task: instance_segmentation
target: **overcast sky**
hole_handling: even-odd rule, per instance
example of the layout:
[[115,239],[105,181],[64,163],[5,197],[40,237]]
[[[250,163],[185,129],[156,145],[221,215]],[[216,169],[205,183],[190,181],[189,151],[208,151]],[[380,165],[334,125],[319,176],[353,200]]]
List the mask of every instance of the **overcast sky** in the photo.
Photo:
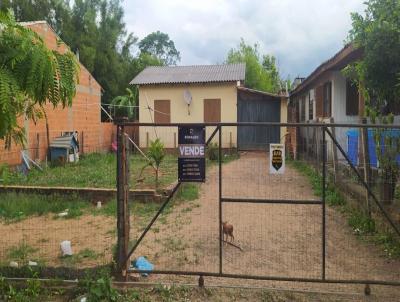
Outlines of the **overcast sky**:
[[289,75],[293,78],[299,75],[306,76],[311,72],[321,63],[329,58],[343,47],[344,41],[351,26],[350,12],[357,11],[361,13],[364,9],[363,0],[261,0],[255,1],[239,0],[125,0],[123,4],[125,11],[125,20],[128,30],[141,38],[154,31],[159,30],[168,34],[181,54],[181,65],[208,64],[223,63],[230,48],[237,46],[242,36],[248,44],[259,43],[261,52],[274,55],[277,59],[279,69],[284,76]]

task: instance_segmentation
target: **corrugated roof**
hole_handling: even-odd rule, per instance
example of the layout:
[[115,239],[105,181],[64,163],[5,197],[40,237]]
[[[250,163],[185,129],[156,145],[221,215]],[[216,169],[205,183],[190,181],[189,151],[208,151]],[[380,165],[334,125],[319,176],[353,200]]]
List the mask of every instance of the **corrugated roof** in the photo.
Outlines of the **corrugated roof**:
[[245,78],[245,63],[239,63],[237,64],[213,65],[181,66],[151,66],[146,68],[133,79],[130,84],[144,85],[149,84],[162,84],[185,83],[197,83],[220,82],[224,82],[243,81]]
[[50,147],[55,148],[63,148],[67,149],[71,148],[73,139],[76,144],[75,139],[73,136],[62,136],[56,138],[51,142]]
[[346,45],[338,52],[332,57],[320,65],[306,78],[297,86],[290,92],[290,96],[294,96],[306,88],[325,72],[334,69],[342,69],[348,64],[358,59],[362,56],[362,48],[357,48],[351,43]]

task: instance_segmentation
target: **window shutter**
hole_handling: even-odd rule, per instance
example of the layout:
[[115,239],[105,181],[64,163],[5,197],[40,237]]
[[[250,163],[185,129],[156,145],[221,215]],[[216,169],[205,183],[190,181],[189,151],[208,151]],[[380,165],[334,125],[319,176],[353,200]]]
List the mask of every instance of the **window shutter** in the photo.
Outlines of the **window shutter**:
[[154,122],[157,123],[169,123],[171,122],[170,115],[170,100],[155,100],[154,103]]
[[221,120],[221,100],[219,99],[204,99],[204,122],[213,123],[219,123]]
[[323,86],[321,85],[316,88],[316,93],[315,97],[316,105],[316,117],[323,117]]

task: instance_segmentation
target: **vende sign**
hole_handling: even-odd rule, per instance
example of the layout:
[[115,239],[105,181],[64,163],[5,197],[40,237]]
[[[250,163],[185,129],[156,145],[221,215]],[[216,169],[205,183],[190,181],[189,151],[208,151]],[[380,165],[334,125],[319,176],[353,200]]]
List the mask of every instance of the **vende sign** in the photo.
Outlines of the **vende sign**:
[[205,127],[178,127],[178,146],[179,151],[178,166],[178,180],[181,182],[205,182]]
[[180,145],[179,148],[179,156],[182,157],[204,157],[205,155],[205,146],[203,145]]

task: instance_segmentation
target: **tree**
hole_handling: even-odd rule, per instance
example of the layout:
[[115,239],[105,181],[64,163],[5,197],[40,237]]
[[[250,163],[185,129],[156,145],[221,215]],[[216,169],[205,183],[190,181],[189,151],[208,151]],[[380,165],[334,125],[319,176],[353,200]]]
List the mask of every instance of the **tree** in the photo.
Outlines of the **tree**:
[[261,60],[261,57],[258,44],[254,44],[254,46],[248,45],[242,38],[237,49],[231,49],[228,53],[226,63],[246,63],[246,71],[245,86],[249,88],[275,93],[279,92],[280,88],[280,84],[279,73],[275,63],[275,58],[265,54]]
[[146,53],[152,55],[157,58],[166,65],[176,65],[180,60],[180,53],[175,47],[174,42],[170,39],[168,34],[158,31],[152,33],[148,35],[139,42],[138,45],[139,48],[142,53]]
[[31,30],[18,24],[11,13],[0,12],[0,139],[5,139],[6,146],[10,146],[12,140],[20,144],[24,144],[24,130],[18,125],[17,118],[25,114],[27,118],[35,120],[43,116],[41,108],[48,102],[54,105],[70,106],[75,95],[78,76],[79,66],[74,54],[68,50],[62,54],[47,48],[40,36]]
[[[353,79],[365,97],[366,107],[365,116],[369,117],[372,123],[391,124],[395,121],[390,109],[400,102],[400,2],[392,0],[368,0],[366,4],[365,17],[358,13],[352,13],[352,28],[349,34],[349,40],[354,46],[363,50],[363,57],[345,68],[344,73]],[[376,150],[380,165],[380,173],[383,185],[381,192],[381,196],[384,201],[389,202],[393,200],[395,187],[400,171],[396,159],[400,149],[400,139],[393,137],[391,131],[377,128],[374,132],[374,138],[377,148]]]
[[165,150],[164,145],[161,140],[158,137],[155,141],[151,141],[150,144],[148,151],[148,156],[150,160],[149,165],[152,165],[155,169],[155,182],[156,188],[158,187],[158,183],[159,173],[160,166],[166,154],[165,155]]

